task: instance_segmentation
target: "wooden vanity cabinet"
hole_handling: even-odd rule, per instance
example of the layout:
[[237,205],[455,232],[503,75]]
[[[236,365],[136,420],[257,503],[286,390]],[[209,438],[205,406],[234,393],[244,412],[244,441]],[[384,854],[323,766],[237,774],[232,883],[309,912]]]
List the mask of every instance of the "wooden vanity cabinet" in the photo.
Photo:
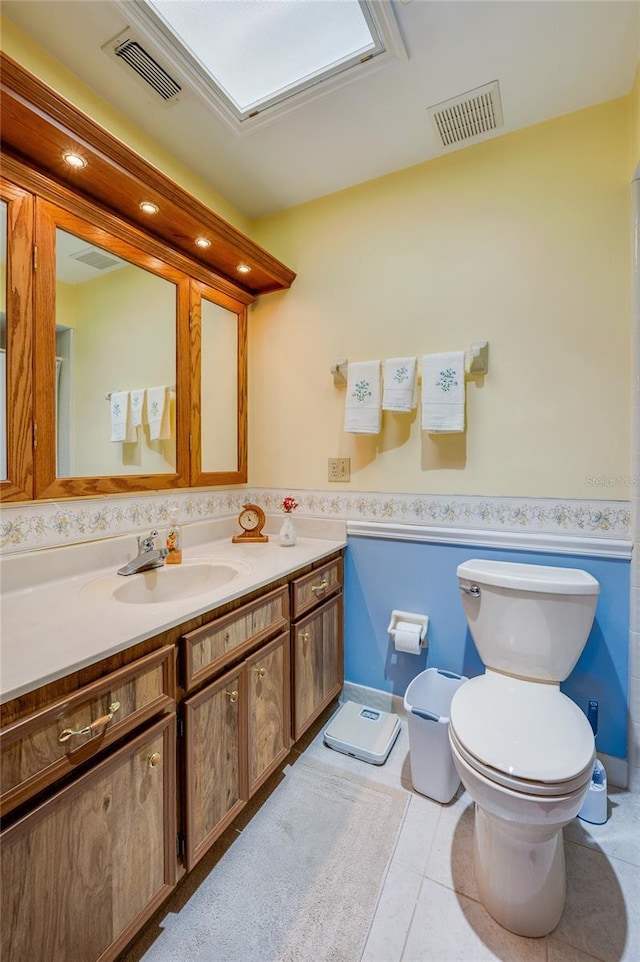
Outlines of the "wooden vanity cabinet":
[[190,870],[231,822],[258,788],[286,757],[290,749],[289,634],[287,630],[237,666],[184,702],[185,826],[185,867]]
[[170,713],[1,833],[2,911],[1,957],[12,962],[95,962],[112,961],[170,893],[175,883],[175,715]]
[[292,582],[292,611],[294,620],[292,626],[292,735],[295,743],[341,691],[344,681],[343,648],[343,563],[341,555],[307,575]]

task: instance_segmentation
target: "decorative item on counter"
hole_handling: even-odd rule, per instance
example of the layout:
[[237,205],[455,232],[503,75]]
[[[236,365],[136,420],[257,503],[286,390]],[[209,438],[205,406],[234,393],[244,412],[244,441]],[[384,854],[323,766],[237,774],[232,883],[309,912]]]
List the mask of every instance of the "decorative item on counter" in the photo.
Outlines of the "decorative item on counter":
[[291,496],[286,496],[281,503],[281,507],[285,515],[279,534],[279,541],[282,546],[293,546],[296,542],[296,531],[295,526],[291,517],[292,512],[299,507],[299,503]]
[[232,543],[251,543],[258,542],[263,543],[269,540],[267,535],[261,534],[266,520],[264,512],[261,507],[256,504],[248,503],[243,506],[238,517],[238,523],[243,530],[241,534],[232,536]]
[[168,553],[165,560],[165,564],[180,564],[182,561],[182,536],[181,529],[178,523],[178,510],[173,508],[170,512],[170,525],[167,532],[166,545]]

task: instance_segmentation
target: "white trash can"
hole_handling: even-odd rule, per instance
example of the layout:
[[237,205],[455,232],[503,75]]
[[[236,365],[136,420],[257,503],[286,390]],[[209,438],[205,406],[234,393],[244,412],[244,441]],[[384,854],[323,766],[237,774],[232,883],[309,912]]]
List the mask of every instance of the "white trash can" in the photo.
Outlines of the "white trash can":
[[404,696],[404,704],[408,725],[412,782],[416,791],[445,804],[451,800],[459,787],[460,780],[454,765],[449,742],[448,730],[451,701],[455,692],[468,678],[442,669],[430,668],[420,673],[409,685]]

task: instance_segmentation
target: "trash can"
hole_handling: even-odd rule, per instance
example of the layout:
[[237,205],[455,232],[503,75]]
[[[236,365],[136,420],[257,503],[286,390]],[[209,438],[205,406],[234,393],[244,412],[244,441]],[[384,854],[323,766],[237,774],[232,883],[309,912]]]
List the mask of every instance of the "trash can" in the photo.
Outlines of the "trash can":
[[460,782],[451,753],[448,734],[450,707],[454,693],[468,678],[452,672],[430,667],[415,677],[406,690],[404,702],[408,725],[412,782],[416,791],[443,803],[449,802],[457,790]]

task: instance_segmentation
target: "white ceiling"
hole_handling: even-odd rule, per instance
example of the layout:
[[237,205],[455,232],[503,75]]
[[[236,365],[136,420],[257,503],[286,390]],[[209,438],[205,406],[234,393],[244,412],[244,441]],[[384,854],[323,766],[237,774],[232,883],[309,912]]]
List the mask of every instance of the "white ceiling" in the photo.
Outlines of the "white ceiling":
[[167,107],[126,68],[109,57],[100,47],[127,27],[127,5],[106,0],[3,0],[2,12],[119,111],[196,172],[249,218],[287,207],[444,154],[425,108],[497,79],[500,86],[505,125],[489,138],[626,94],[631,88],[640,50],[640,2],[629,0],[412,0],[391,3],[408,53],[407,61],[396,59],[365,76],[331,91],[248,133],[236,134],[190,89],[176,103]]

